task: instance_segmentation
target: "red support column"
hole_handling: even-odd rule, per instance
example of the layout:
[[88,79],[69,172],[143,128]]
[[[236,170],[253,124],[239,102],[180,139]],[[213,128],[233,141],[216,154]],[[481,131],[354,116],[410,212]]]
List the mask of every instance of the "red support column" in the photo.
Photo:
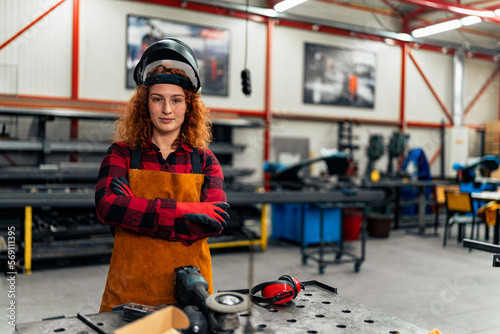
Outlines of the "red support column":
[[[270,135],[272,118],[271,91],[271,66],[272,56],[273,36],[275,25],[275,19],[269,19],[267,24],[266,65],[266,71],[265,76],[266,80],[265,103],[264,136],[264,161],[269,161],[270,157],[270,150],[271,140]],[[267,191],[268,189],[269,191],[270,175],[268,172],[264,174],[264,183]]]
[[79,80],[79,0],[73,0],[73,30],[72,35],[73,39],[72,44],[72,78],[71,99],[78,100]]
[[[71,100],[78,100],[79,82],[79,18],[80,0],[73,0],[73,15],[72,48],[72,75]],[[78,140],[78,119],[72,117],[71,121],[71,125],[70,136],[71,140]],[[78,152],[72,152],[70,155],[70,162],[78,162]]]
[[405,42],[402,46],[402,50],[401,71],[401,77],[400,100],[400,123],[399,127],[401,131],[405,131],[406,127],[405,112],[405,101],[406,79],[406,66],[407,50],[408,46]]

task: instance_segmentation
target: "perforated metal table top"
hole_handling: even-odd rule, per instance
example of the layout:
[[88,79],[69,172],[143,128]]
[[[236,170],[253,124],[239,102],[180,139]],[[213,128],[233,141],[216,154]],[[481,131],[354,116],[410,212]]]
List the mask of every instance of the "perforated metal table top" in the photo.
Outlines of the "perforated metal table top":
[[[299,334],[321,334],[344,333],[369,334],[373,333],[400,334],[424,334],[429,332],[417,326],[379,311],[338,295],[336,289],[316,281],[302,282],[305,287],[294,300],[284,305],[253,304],[250,312],[238,314],[240,325],[238,329],[227,333],[239,334],[248,333]],[[42,334],[47,333],[84,334],[93,334],[97,332],[75,317],[69,317],[21,324],[16,325],[17,334]],[[99,324],[101,330],[110,334],[116,329],[128,324],[123,320],[121,311],[115,311],[106,313],[87,315],[93,322]],[[237,290],[241,292],[246,290]]]

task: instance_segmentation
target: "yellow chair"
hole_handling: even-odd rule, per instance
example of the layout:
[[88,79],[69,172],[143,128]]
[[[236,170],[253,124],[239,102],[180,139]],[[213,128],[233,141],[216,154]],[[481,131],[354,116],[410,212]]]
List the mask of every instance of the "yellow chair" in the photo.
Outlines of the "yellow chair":
[[445,191],[459,191],[459,184],[455,185],[436,185],[434,188],[434,217],[435,215],[434,230],[435,234],[437,234],[437,230],[439,225],[440,218],[440,214],[446,211]]
[[458,234],[457,239],[460,243],[464,237],[466,225],[472,225],[470,239],[474,239],[474,229],[478,223],[485,223],[484,219],[478,218],[474,209],[473,200],[470,193],[466,193],[457,191],[445,191],[445,201],[447,214],[447,218],[445,224],[445,228],[443,242],[443,247],[445,247],[450,228],[456,224],[458,227]]

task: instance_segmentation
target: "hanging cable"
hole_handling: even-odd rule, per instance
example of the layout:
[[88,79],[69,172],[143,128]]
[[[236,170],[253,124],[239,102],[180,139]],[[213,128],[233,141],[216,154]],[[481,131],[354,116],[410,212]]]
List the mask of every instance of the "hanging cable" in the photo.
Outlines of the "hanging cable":
[[244,68],[241,74],[242,90],[245,95],[248,96],[251,94],[251,87],[250,72],[247,67],[248,49],[248,30],[249,12],[248,10],[249,6],[249,0],[246,0],[245,31],[245,43]]

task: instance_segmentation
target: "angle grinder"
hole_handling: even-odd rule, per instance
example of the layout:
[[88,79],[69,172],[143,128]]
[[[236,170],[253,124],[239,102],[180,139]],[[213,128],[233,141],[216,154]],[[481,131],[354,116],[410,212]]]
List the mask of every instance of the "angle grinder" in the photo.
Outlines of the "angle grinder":
[[251,302],[248,296],[235,292],[225,292],[215,293],[211,295],[208,292],[208,283],[197,267],[191,266],[183,266],[174,269],[174,297],[177,302],[185,306],[188,314],[193,314],[193,310],[188,306],[196,306],[199,311],[206,317],[208,324],[208,329],[214,333],[225,331],[236,330],[239,326],[239,322],[238,313],[250,310]]

